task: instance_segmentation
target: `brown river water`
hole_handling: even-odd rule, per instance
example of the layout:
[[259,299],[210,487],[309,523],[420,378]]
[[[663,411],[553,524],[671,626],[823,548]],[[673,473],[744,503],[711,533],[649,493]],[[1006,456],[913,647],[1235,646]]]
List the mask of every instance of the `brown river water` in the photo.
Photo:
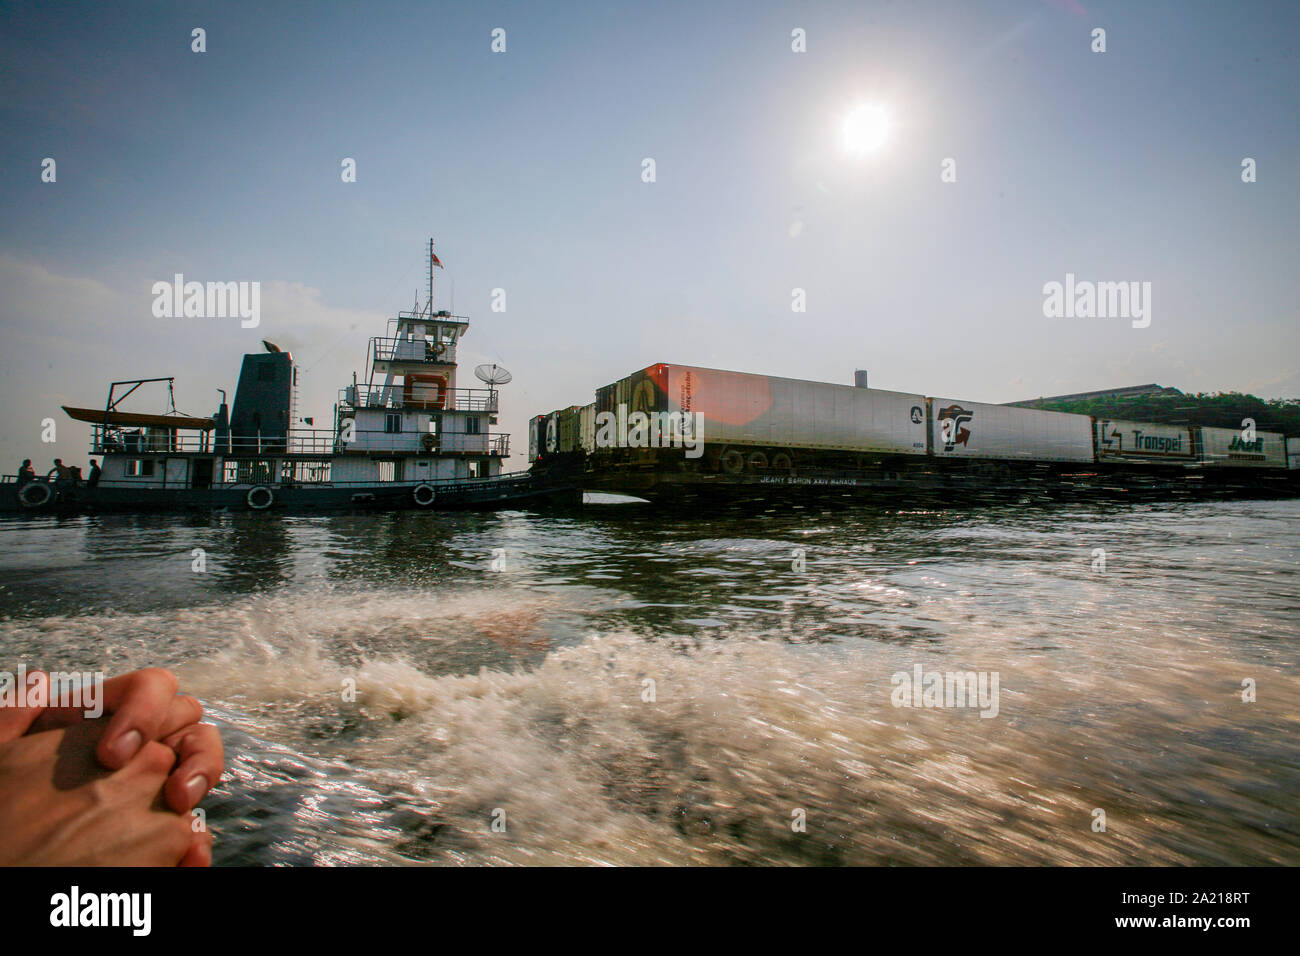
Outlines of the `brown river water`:
[[[602,505],[569,515],[523,513],[278,516],[18,518],[0,520],[0,665],[118,672],[156,664],[174,669],[223,730],[229,775],[205,803],[219,864],[1300,864],[1300,668],[1300,500],[1054,506],[1007,502],[947,511],[787,505],[733,513],[665,515],[650,507]],[[918,664],[923,674],[973,672],[997,690],[996,706],[896,707]]]

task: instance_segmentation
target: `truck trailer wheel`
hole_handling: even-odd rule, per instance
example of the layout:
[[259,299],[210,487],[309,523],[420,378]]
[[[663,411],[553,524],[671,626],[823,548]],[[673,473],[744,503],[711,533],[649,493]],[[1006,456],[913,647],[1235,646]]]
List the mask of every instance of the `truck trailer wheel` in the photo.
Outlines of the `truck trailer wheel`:
[[768,466],[768,456],[762,451],[753,451],[748,456],[746,461],[747,471],[751,473],[766,471]]
[[744,471],[745,463],[744,455],[736,449],[728,448],[719,456],[719,467],[722,472],[732,475],[736,475],[740,474]]

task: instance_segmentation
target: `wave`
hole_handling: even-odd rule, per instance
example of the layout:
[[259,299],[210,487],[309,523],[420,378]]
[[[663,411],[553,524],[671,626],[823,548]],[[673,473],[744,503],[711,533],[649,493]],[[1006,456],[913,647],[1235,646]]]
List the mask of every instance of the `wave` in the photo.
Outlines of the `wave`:
[[[1190,642],[1176,631],[1043,636],[969,621],[935,640],[799,643],[780,621],[712,628],[706,637],[591,625],[586,616],[612,598],[581,592],[471,587],[434,593],[395,589],[280,592],[174,611],[5,622],[0,644],[85,656],[107,653],[114,671],[161,662],[174,667],[223,728],[231,774],[209,803],[220,863],[944,864],[1296,864],[1300,841],[1291,805],[1300,777],[1293,747],[1300,679],[1233,652],[1230,642]],[[973,709],[895,707],[891,676],[920,664],[924,671],[998,671],[1001,697],[997,718],[984,719]],[[1242,702],[1242,678],[1256,680],[1259,701]],[[1097,809],[1106,814],[1106,831],[1094,830]]]

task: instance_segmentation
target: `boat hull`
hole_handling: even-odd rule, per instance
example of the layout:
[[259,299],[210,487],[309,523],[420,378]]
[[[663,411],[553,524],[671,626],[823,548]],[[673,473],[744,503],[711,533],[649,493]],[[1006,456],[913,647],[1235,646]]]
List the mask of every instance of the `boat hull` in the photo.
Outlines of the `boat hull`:
[[[417,503],[414,486],[386,484],[341,487],[335,486],[284,486],[271,488],[271,499],[267,507],[257,508],[249,500],[250,485],[203,489],[173,488],[142,489],[80,486],[59,488],[49,501],[34,507],[23,504],[13,481],[0,485],[0,513],[45,514],[239,511],[277,513],[308,513],[324,511],[465,510],[493,510],[581,503],[581,491],[574,485],[514,479],[506,483],[487,480],[450,487],[436,487],[433,500],[427,504]],[[260,504],[267,496],[258,494],[253,501]]]

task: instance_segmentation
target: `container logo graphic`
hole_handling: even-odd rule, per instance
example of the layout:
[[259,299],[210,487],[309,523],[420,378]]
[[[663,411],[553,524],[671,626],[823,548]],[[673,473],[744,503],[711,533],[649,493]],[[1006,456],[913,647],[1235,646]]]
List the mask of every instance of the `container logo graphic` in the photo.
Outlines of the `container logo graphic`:
[[655,410],[657,403],[657,398],[654,383],[648,378],[639,382],[634,389],[632,397],[631,407],[633,411],[642,412],[651,412]]
[[1101,439],[1102,443],[1108,451],[1123,452],[1123,438],[1122,434],[1118,428],[1111,428],[1111,422],[1107,421],[1100,424]]
[[920,424],[923,419],[923,412],[920,406],[915,406],[911,406],[910,415],[911,422],[915,424]]
[[940,424],[941,434],[944,444],[944,452],[952,452],[957,444],[968,447],[968,440],[970,436],[970,431],[965,425],[973,419],[973,411],[965,409],[956,403],[940,410],[937,417]]
[[[1183,436],[1152,435],[1140,429],[1129,429],[1131,440],[1128,452],[1134,454],[1165,455],[1178,456],[1188,454],[1183,442]],[[1122,454],[1126,452],[1124,434],[1118,426],[1113,426],[1109,420],[1099,423],[1100,441],[1108,453]]]

